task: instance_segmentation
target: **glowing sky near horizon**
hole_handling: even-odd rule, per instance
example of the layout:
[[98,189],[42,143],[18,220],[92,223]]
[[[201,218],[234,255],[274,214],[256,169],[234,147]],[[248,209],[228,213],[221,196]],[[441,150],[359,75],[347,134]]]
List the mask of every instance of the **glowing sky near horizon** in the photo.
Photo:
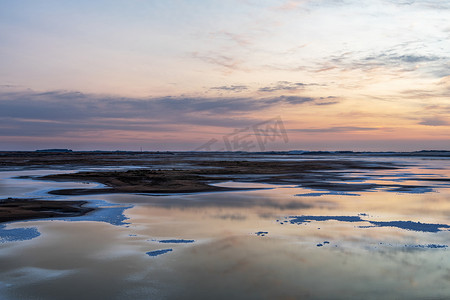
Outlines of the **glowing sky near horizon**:
[[71,148],[75,150],[114,149],[134,150],[191,150],[214,138],[220,140],[231,131],[281,116],[290,142],[274,141],[266,150],[395,150],[450,149],[450,1],[414,0],[384,0],[362,1],[342,0],[290,1],[282,0],[176,1],[136,0],[24,1],[0,0],[0,150],[32,150],[40,148]]

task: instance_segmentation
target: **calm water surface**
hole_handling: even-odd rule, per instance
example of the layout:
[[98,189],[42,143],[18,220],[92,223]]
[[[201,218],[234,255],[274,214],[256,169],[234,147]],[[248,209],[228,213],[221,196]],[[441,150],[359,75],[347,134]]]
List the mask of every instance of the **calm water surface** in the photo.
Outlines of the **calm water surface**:
[[414,178],[450,178],[450,160],[410,158],[404,159],[385,157],[381,159],[407,162],[410,166],[403,169],[358,173],[354,182],[428,186],[398,192],[387,189],[347,192],[304,189],[295,184],[287,186],[224,181],[223,186],[256,188],[248,191],[168,195],[134,195],[118,194],[62,197],[47,194],[51,189],[98,187],[96,183],[52,182],[13,178],[22,175],[33,176],[63,172],[52,170],[0,171],[0,197],[28,197],[59,200],[86,200],[98,210],[92,214],[77,218],[18,222],[0,225],[0,299],[300,299],[450,299],[450,181],[415,181]]

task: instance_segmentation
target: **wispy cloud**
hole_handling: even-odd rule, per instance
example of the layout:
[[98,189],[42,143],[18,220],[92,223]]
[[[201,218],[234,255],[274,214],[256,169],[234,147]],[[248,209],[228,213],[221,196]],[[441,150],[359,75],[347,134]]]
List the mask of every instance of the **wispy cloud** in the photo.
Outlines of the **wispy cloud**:
[[450,9],[450,4],[446,1],[426,0],[405,0],[401,1],[393,0],[388,0],[389,3],[400,6],[414,6],[422,8],[436,9],[439,10],[446,9]]
[[225,55],[221,53],[218,53],[210,51],[211,52],[203,53],[195,52],[191,53],[191,56],[196,59],[200,60],[208,64],[216,65],[224,68],[228,71],[234,71],[242,68],[242,66],[243,62],[237,58],[232,56]]
[[[285,64],[266,64],[261,67],[268,70],[295,72],[305,72],[310,73],[313,78],[319,73],[338,72],[361,71],[368,75],[376,70],[378,75],[381,70],[403,73],[414,72],[420,75],[425,75],[429,77],[440,78],[450,75],[450,55],[437,51],[431,54],[429,47],[417,42],[407,42],[394,45],[378,50],[373,50],[369,49],[358,51],[342,51],[338,49],[331,55],[324,57],[315,57],[313,63],[306,61],[297,64],[293,63]],[[292,86],[285,86],[286,89],[295,88]],[[270,92],[270,86],[266,88]]]
[[278,82],[269,86],[262,87],[257,90],[260,92],[267,92],[288,91],[295,91],[301,89],[302,89],[307,86],[314,85],[318,85],[316,84],[308,84],[300,82],[279,81]]
[[337,127],[317,128],[293,129],[288,130],[290,131],[300,132],[311,133],[328,133],[337,132],[341,133],[352,132],[360,132],[373,131],[380,130],[380,128],[370,127],[364,127],[344,126],[341,126]]
[[401,95],[403,98],[422,99],[436,99],[441,98],[446,99],[450,98],[450,85],[449,76],[446,76],[437,83],[428,87],[427,89],[409,89],[401,91]]
[[450,56],[424,55],[416,53],[402,53],[397,51],[397,49],[388,49],[381,53],[376,53],[361,57],[361,53],[346,52],[332,57],[316,70],[321,72],[331,70],[337,68],[341,70],[365,70],[365,71],[377,68],[390,68],[405,71],[414,71],[420,68],[430,73],[434,73],[438,70],[442,69],[442,64],[450,59]]
[[444,118],[438,117],[428,117],[424,118],[418,123],[422,125],[433,126],[446,126],[450,125],[450,123],[446,120]]
[[211,87],[210,90],[217,90],[231,92],[241,92],[247,90],[248,90],[248,86],[244,85],[228,85],[230,86],[225,86]]
[[321,105],[324,98],[319,98],[295,96],[281,96],[260,98],[242,97],[215,97],[207,98],[185,97],[135,98],[127,98],[61,91],[49,91],[44,93],[28,92],[0,93],[0,135],[6,136],[23,135],[62,135],[68,132],[77,131],[100,130],[120,130],[142,132],[156,131],[161,132],[179,131],[184,125],[234,128],[238,126],[248,126],[259,120],[252,114],[283,105]]
[[338,104],[340,100],[339,99],[338,97],[333,96],[330,96],[326,97],[321,97],[314,103],[317,105],[323,106],[324,105],[329,105]]
[[252,44],[252,42],[250,38],[242,34],[239,34],[228,31],[223,30],[219,31],[210,33],[210,37],[216,39],[223,39],[234,42],[235,43],[239,46],[244,47],[246,47]]

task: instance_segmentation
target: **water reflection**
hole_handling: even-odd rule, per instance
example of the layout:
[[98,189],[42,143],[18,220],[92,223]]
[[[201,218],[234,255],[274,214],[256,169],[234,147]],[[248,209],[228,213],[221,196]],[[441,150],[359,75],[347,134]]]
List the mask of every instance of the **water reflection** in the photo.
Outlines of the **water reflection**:
[[[58,188],[71,188],[82,183],[56,183],[11,178],[25,174],[21,172],[3,173],[1,193],[6,196],[29,195],[61,200],[85,200],[98,210],[81,217],[11,223],[0,226],[0,234],[5,240],[0,246],[0,295],[5,299],[206,299],[283,299],[399,299],[450,298],[450,262],[448,258],[448,242],[450,238],[450,193],[444,180],[423,181],[419,178],[449,178],[448,162],[417,162],[407,169],[355,174],[353,184],[392,185],[383,189],[351,191],[318,190],[295,184],[282,186],[261,184],[223,182],[225,186],[257,188],[256,190],[160,196],[120,194],[63,197],[46,195],[46,190]],[[418,193],[393,192],[400,184],[412,187]],[[417,188],[428,183],[434,192]],[[26,174],[37,175],[36,170]]]

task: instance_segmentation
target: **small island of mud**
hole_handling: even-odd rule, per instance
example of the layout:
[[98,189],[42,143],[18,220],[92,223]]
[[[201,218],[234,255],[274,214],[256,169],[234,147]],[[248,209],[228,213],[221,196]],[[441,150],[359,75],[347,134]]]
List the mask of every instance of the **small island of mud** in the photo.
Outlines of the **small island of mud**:
[[65,217],[75,217],[85,215],[85,214],[94,210],[94,208],[84,207],[87,201],[57,201],[33,199],[25,199],[9,198],[7,199],[0,199],[0,223],[29,220],[34,219],[43,219]]
[[[338,191],[362,191],[377,188],[376,184],[355,183],[355,175],[364,170],[395,169],[399,167],[388,163],[369,163],[362,161],[327,160],[289,161],[275,161],[218,160],[212,161],[198,157],[197,160],[172,161],[172,167],[135,169],[123,171],[92,171],[64,174],[58,174],[39,177],[40,180],[66,181],[97,182],[107,186],[99,188],[71,189],[54,190],[48,193],[60,195],[83,195],[109,193],[184,193],[236,190],[238,189],[213,185],[225,181],[238,181],[242,182],[297,185],[311,188]],[[184,168],[177,168],[182,163]],[[161,166],[162,162],[157,165]]]

